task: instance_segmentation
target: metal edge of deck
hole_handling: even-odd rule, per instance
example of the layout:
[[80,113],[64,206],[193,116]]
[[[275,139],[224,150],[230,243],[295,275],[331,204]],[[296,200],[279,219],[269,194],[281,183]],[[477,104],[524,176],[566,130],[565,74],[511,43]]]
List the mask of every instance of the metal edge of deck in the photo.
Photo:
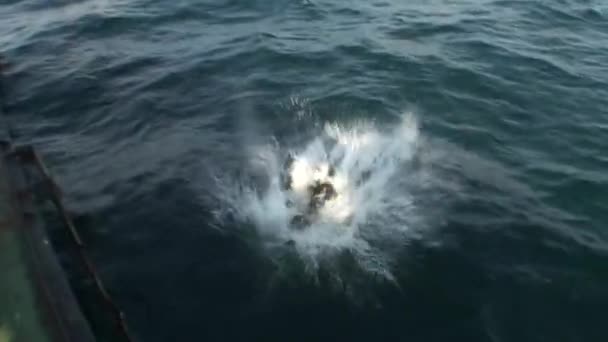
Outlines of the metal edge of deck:
[[82,313],[65,274],[57,258],[39,211],[32,194],[32,186],[19,162],[9,155],[10,150],[5,148],[3,158],[8,175],[14,213],[15,229],[19,230],[19,237],[23,246],[28,274],[36,293],[36,303],[40,309],[39,313],[50,337],[53,341],[78,342],[94,342],[95,338],[86,319]]
[[[12,242],[15,248],[14,258],[21,261],[17,267],[26,267],[20,273],[24,273],[26,290],[15,289],[17,293],[25,294],[34,297],[26,304],[33,312],[35,321],[30,328],[41,330],[38,336],[46,341],[47,338],[54,342],[92,342],[96,341],[89,322],[83,313],[51,243],[40,211],[34,199],[32,179],[28,179],[26,169],[12,146],[13,137],[7,117],[6,92],[4,74],[6,67],[4,59],[0,55],[0,181],[3,185],[0,190],[5,192],[2,197],[5,202],[3,207],[4,213],[0,213],[0,230],[10,231],[15,238]],[[27,338],[18,334],[11,337],[11,331],[0,331],[0,337],[11,341],[19,342]],[[5,322],[0,321],[0,328],[5,328]],[[22,305],[13,301],[17,306]],[[19,314],[16,310],[17,319]]]
[[[104,313],[107,319],[105,329],[98,326],[96,331],[112,341],[120,341],[131,342],[132,338],[129,333],[124,315],[111,296],[107,291],[98,273],[94,264],[88,255],[85,244],[82,239],[63,203],[61,190],[54,181],[42,159],[33,147],[27,145],[14,148],[13,155],[19,159],[24,173],[30,181],[28,188],[34,190],[34,193],[44,200],[53,204],[63,227],[67,233],[69,242],[75,249],[70,257],[80,264],[82,270],[91,283],[93,292],[97,302],[96,313],[84,316],[92,319],[91,323],[101,323],[100,317],[95,319],[91,316],[97,316],[97,313]],[[104,335],[111,331],[110,335]]]
[[[13,148],[5,111],[4,92],[0,90],[0,157],[1,175],[5,182],[3,190],[8,192],[5,197],[9,199],[5,206],[10,212],[6,214],[8,218],[3,229],[12,229],[17,237],[21,256],[24,260],[26,278],[30,283],[34,293],[34,308],[45,334],[53,341],[62,342],[94,342],[95,338],[86,319],[83,314],[68,282],[66,275],[59,262],[46,230],[39,211],[31,195],[31,186],[19,162],[10,156]],[[20,341],[18,335],[16,342]]]

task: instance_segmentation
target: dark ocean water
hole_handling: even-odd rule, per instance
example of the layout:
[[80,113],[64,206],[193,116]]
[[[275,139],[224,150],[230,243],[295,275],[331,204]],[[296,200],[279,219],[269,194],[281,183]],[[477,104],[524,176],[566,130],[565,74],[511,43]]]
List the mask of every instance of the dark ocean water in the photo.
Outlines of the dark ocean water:
[[[11,125],[20,142],[32,143],[40,150],[61,185],[103,279],[121,307],[136,341],[504,341],[599,342],[608,340],[608,4],[598,0],[525,1],[207,0],[161,1],[157,0],[13,1],[0,3],[0,51],[12,65],[7,77]],[[370,164],[372,181],[353,210],[366,218],[333,229],[334,235],[294,235],[277,223],[284,208],[272,206],[273,162],[282,163],[287,151],[301,152],[333,127],[349,138],[345,153],[359,162],[386,153],[388,159]]]

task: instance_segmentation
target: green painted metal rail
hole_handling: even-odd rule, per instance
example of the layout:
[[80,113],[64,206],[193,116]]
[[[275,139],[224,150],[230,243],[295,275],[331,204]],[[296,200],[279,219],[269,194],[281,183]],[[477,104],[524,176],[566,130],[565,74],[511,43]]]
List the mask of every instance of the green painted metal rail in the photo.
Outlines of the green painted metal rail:
[[[13,138],[6,117],[7,112],[2,74],[4,64],[0,57],[0,342],[57,342],[132,341],[127,329],[124,317],[104,287],[86,251],[85,246],[63,204],[60,191],[53,181],[40,157],[31,146],[17,147],[11,145]],[[91,284],[89,292],[94,294],[78,299],[58,259],[47,231],[40,204],[49,202],[53,204],[59,220],[64,227],[72,252],[70,256]],[[85,316],[80,304],[87,304],[96,311]]]

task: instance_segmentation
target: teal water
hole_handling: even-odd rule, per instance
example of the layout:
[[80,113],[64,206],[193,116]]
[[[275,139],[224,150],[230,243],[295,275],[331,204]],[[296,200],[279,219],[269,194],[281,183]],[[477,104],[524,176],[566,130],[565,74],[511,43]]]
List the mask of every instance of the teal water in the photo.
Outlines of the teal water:
[[[107,287],[123,309],[137,341],[322,341],[351,340],[452,341],[604,341],[608,339],[608,230],[608,5],[600,0],[522,1],[204,0],[172,1],[143,0],[35,1],[4,1],[0,6],[0,52],[11,64],[7,77],[10,122],[17,140],[39,148],[62,187]],[[346,178],[345,206],[351,218],[296,233],[284,222],[290,211],[275,183],[288,152],[307,160],[331,161]]]

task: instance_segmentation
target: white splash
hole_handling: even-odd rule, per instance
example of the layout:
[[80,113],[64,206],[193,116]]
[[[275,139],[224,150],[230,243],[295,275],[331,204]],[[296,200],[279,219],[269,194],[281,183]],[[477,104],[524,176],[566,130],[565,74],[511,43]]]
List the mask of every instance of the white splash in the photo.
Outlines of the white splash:
[[[263,236],[270,237],[269,241],[291,241],[301,256],[314,262],[319,258],[340,250],[348,249],[361,260],[362,264],[376,271],[386,272],[387,255],[376,246],[384,239],[394,240],[402,237],[409,228],[410,216],[415,215],[411,197],[407,188],[407,165],[415,158],[419,137],[418,127],[413,115],[405,115],[399,124],[388,129],[379,128],[370,123],[362,122],[348,126],[331,123],[325,125],[323,131],[301,149],[292,149],[281,147],[264,147],[251,151],[252,166],[268,180],[263,189],[248,187],[240,191],[236,206],[240,217],[252,222]],[[310,225],[302,229],[294,229],[291,221],[294,216],[302,212],[309,198],[309,186],[316,181],[331,181],[337,193],[336,197],[326,202]],[[285,171],[280,155],[293,155],[291,166]],[[282,182],[286,172],[291,176],[291,189],[286,189]],[[330,167],[334,169],[333,175],[329,171]]]

